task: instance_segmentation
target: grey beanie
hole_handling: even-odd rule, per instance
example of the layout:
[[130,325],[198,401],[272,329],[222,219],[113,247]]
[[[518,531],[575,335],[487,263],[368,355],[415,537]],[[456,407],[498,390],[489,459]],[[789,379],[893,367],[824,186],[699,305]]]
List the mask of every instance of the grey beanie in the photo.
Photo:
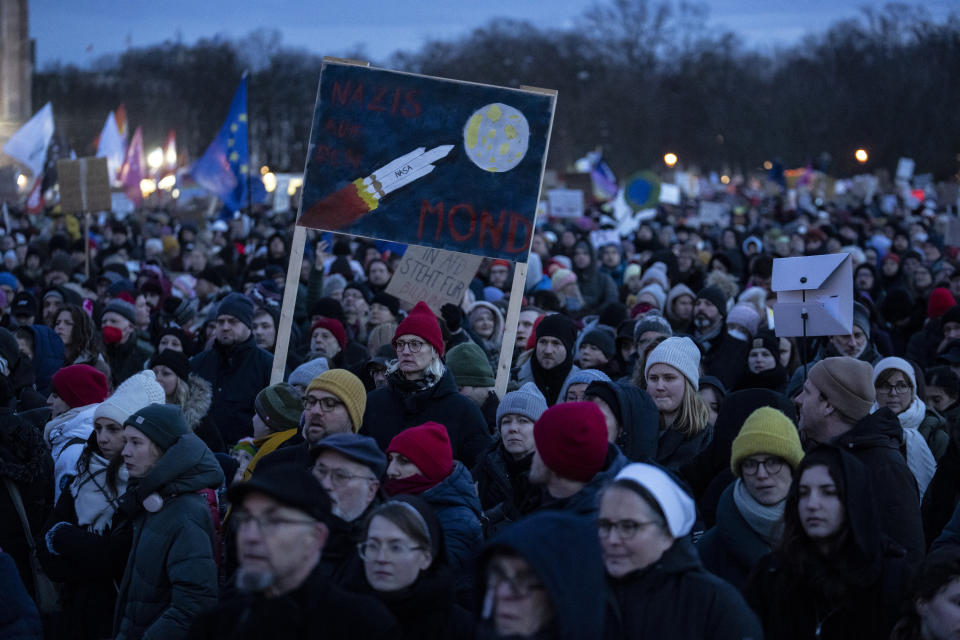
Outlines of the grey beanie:
[[672,337],[665,340],[655,347],[648,357],[645,365],[644,374],[645,378],[653,364],[666,364],[672,366],[685,376],[695,389],[699,389],[699,369],[701,354],[695,343],[689,337]]
[[669,337],[673,335],[672,329],[667,319],[658,313],[651,311],[644,315],[642,319],[635,324],[634,331],[634,339],[637,340],[646,332],[654,332]]
[[611,382],[610,377],[605,373],[596,369],[582,369],[570,374],[565,381],[558,396],[558,403],[564,402],[567,390],[571,384],[580,384],[584,383],[589,384],[595,381]]
[[616,347],[614,335],[609,331],[599,326],[587,332],[581,339],[580,345],[588,344],[592,345],[601,351],[608,360],[614,358],[616,354]]
[[166,451],[182,436],[189,433],[182,410],[178,405],[154,403],[150,404],[134,413],[126,419],[123,426],[131,426],[139,430],[162,450]]
[[860,302],[853,302],[853,325],[860,327],[868,339],[870,338],[871,328],[869,313],[865,307]]
[[527,382],[520,389],[506,394],[501,401],[497,409],[496,422],[498,428],[503,417],[508,414],[517,414],[528,418],[533,422],[537,421],[547,408],[546,399],[533,382]]
[[314,378],[329,369],[329,365],[326,357],[319,357],[302,364],[292,371],[288,378],[287,382],[292,385],[297,385],[306,388]]
[[100,316],[102,324],[102,316],[108,312],[115,313],[125,318],[132,324],[136,325],[136,309],[134,305],[122,299],[114,298],[107,303]]

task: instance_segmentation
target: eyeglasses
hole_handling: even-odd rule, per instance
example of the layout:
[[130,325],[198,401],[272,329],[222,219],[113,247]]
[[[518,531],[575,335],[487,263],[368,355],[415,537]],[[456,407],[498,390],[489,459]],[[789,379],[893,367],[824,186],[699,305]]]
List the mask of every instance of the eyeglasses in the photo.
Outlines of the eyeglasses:
[[316,521],[310,520],[303,520],[282,518],[271,515],[256,516],[246,511],[238,510],[233,512],[231,519],[233,520],[238,530],[252,523],[256,524],[262,534],[266,535],[270,535],[284,525],[295,524],[300,524],[307,525],[316,524]]
[[741,462],[741,471],[747,475],[753,475],[757,473],[761,464],[768,474],[776,474],[782,469],[784,462],[781,458],[772,457],[761,460],[757,460],[749,458],[745,459]]
[[610,533],[615,530],[621,540],[629,540],[633,538],[639,530],[648,526],[661,524],[656,521],[641,522],[632,520],[627,520],[613,521],[606,519],[599,519],[597,523],[599,533],[601,537],[609,537]]
[[335,488],[339,488],[345,485],[352,479],[361,479],[374,482],[375,478],[369,476],[349,474],[341,469],[331,469],[319,464],[315,464],[311,471],[319,482],[329,475],[332,484]]
[[410,353],[419,353],[425,343],[421,341],[410,341],[396,340],[394,344],[397,354],[403,352],[405,348],[409,349]]
[[891,385],[886,383],[877,385],[877,390],[880,392],[888,395],[895,391],[898,395],[907,393],[913,388],[909,385],[901,382],[894,385]]
[[545,589],[545,587],[536,576],[527,574],[507,575],[501,567],[495,566],[490,566],[487,572],[487,579],[488,589],[494,590],[502,584],[507,585],[512,596],[518,598],[522,598],[530,596],[533,591],[540,591]]
[[396,558],[404,555],[412,551],[424,549],[424,547],[408,545],[398,541],[392,541],[383,546],[379,542],[368,541],[358,544],[358,552],[361,558],[365,560],[373,560],[377,558],[382,551],[387,558]]
[[319,404],[322,411],[325,412],[330,412],[334,410],[338,407],[344,405],[344,402],[332,397],[317,398],[308,396],[306,396],[303,401],[303,406],[305,410],[311,410]]

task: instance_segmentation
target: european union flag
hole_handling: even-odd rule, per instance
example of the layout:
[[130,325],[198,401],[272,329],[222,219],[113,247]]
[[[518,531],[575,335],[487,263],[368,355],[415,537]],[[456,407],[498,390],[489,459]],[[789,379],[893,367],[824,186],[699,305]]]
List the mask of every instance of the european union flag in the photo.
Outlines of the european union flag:
[[252,173],[249,164],[248,120],[247,115],[247,78],[245,73],[240,85],[234,96],[226,119],[217,136],[191,170],[191,174],[196,182],[216,194],[229,209],[236,211],[247,207],[253,202],[262,202],[266,194],[259,174]]

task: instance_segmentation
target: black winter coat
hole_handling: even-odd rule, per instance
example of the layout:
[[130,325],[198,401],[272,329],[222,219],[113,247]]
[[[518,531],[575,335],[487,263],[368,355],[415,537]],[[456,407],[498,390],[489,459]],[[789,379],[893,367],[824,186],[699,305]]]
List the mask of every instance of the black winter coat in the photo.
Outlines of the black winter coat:
[[7,409],[1,409],[0,414],[0,549],[12,556],[23,583],[32,595],[34,590],[29,548],[20,518],[5,484],[2,480],[10,480],[18,487],[32,533],[35,538],[39,536],[46,517],[53,503],[53,462],[49,449],[43,439],[42,433]]
[[276,598],[267,598],[260,595],[241,596],[226,601],[196,619],[187,637],[197,640],[229,639],[234,640],[273,638],[288,640],[340,639],[349,640],[374,639],[395,640],[400,637],[396,620],[383,605],[374,598],[345,592],[325,577],[317,567],[299,588]]
[[591,387],[605,387],[610,390],[616,399],[621,422],[616,444],[629,461],[642,462],[650,461],[657,457],[659,426],[659,412],[655,404],[647,392],[629,383],[597,381],[591,383],[588,392]]
[[737,589],[703,569],[689,536],[676,540],[657,562],[646,568],[635,571],[619,579],[608,578],[607,618],[605,639],[612,640],[644,638],[659,638],[675,640],[758,640],[764,638],[759,622]]
[[104,356],[110,367],[112,385],[115,389],[126,379],[144,369],[152,354],[150,350],[139,344],[135,333],[125,343],[106,345]]
[[432,387],[417,391],[402,391],[405,381],[392,374],[388,379],[388,385],[370,392],[367,396],[366,408],[360,432],[374,438],[381,449],[386,451],[392,438],[404,430],[431,421],[444,425],[447,429],[455,458],[469,467],[474,466],[479,458],[491,445],[488,427],[479,408],[473,401],[459,393],[459,389],[451,372],[445,368],[443,375]]
[[215,342],[213,347],[198,354],[191,359],[191,371],[212,384],[213,399],[208,414],[220,430],[225,444],[228,448],[244,437],[250,437],[253,433],[252,422],[255,396],[269,384],[273,358],[270,353],[256,346],[255,338],[251,335],[247,340],[228,349]]
[[482,519],[485,537],[489,537],[504,527],[536,509],[542,498],[542,491],[539,486],[530,484],[529,475],[533,454],[529,454],[518,461],[498,443],[483,456],[480,461],[471,471],[484,512]]
[[771,546],[753,530],[739,511],[733,498],[733,485],[729,485],[721,497],[717,509],[716,525],[704,534],[697,543],[697,549],[703,565],[710,572],[728,582],[741,591],[745,588],[748,577],[763,556],[771,552]]
[[727,390],[737,388],[739,380],[747,371],[747,360],[750,349],[750,343],[735,338],[726,333],[726,325],[724,324],[719,335],[711,340],[709,348],[703,356],[702,365],[705,374],[717,377]]
[[836,437],[832,443],[850,453],[870,470],[873,489],[880,505],[879,516],[881,531],[907,551],[908,562],[918,563],[925,555],[925,541],[921,517],[919,493],[915,479],[907,465],[902,440],[902,428],[895,414],[887,408],[882,408],[860,420],[850,431]]

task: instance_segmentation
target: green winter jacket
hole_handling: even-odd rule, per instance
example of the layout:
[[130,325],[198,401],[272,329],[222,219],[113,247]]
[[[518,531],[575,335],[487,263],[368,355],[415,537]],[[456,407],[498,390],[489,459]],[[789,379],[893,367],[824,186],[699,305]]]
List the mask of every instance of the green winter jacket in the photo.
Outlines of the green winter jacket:
[[[133,542],[118,596],[114,620],[114,633],[117,640],[152,639],[173,640],[186,637],[191,623],[200,613],[216,604],[218,595],[213,523],[205,497],[197,492],[209,488],[218,488],[223,481],[223,474],[214,455],[201,440],[192,434],[186,434],[164,453],[150,472],[136,484],[132,481],[120,507],[129,513],[133,522]],[[153,492],[163,497],[163,506],[153,514],[144,509],[143,500]]]

